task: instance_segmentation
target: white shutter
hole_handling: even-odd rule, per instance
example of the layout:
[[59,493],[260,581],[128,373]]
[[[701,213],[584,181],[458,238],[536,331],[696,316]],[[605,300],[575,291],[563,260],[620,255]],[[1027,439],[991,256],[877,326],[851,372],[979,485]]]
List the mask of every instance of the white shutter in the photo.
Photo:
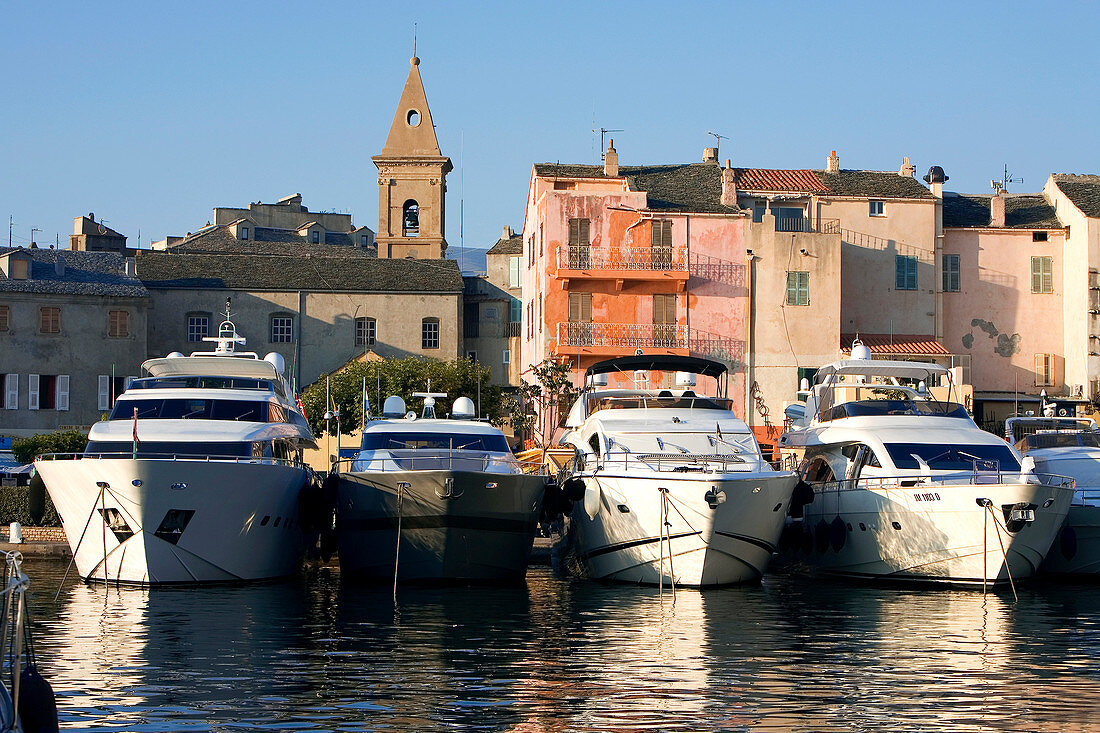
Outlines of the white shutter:
[[70,379],[69,375],[58,375],[56,385],[56,398],[55,403],[57,411],[69,411],[69,383]]
[[39,410],[39,375],[35,374],[30,374],[28,377],[28,409],[33,410]]
[[110,409],[110,375],[98,375],[98,410],[102,411]]
[[7,374],[5,377],[5,409],[14,410],[18,409],[18,397],[19,391],[18,387],[19,381],[19,374]]

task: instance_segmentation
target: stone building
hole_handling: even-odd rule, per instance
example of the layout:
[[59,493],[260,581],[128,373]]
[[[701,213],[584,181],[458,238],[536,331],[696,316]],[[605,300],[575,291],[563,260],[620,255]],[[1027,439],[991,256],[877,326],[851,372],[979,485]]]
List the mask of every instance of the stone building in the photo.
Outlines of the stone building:
[[152,244],[152,249],[179,253],[300,254],[311,252],[324,255],[334,253],[324,247],[341,247],[341,253],[375,256],[376,251],[375,234],[369,227],[354,225],[350,213],[312,212],[302,204],[301,193],[283,198],[272,204],[257,202],[249,204],[248,208],[215,207],[213,220],[193,233],[189,232],[183,237],[171,236]]
[[419,70],[419,59],[415,56],[410,60],[411,66],[383,151],[372,158],[378,170],[378,256],[384,258],[401,258],[440,259],[446,251],[445,222],[446,174],[452,170],[451,160],[441,153]]
[[501,238],[486,254],[486,275],[464,276],[463,321],[464,355],[491,369],[493,384],[518,386],[523,365],[520,354],[521,311],[522,234],[516,233],[509,227],[505,227]]
[[134,251],[126,246],[127,237],[108,227],[102,221],[96,222],[94,213],[74,218],[74,233],[70,237],[69,249],[73,251],[88,251],[111,252],[122,255],[132,255]]
[[262,355],[273,351],[282,354],[299,389],[368,350],[384,357],[426,356],[442,359],[456,359],[461,352],[460,314],[463,285],[456,262],[444,260],[423,261],[356,256],[200,254],[183,254],[143,251],[136,258],[137,273],[152,299],[148,346],[151,356],[208,349],[201,338],[216,331],[226,298],[231,298],[234,324],[247,341],[247,348]]
[[147,353],[147,317],[150,295],[133,273],[133,261],[112,252],[0,248],[0,428],[0,435],[25,436],[66,427],[88,428],[112,407],[114,397],[124,389],[128,377],[136,376]]

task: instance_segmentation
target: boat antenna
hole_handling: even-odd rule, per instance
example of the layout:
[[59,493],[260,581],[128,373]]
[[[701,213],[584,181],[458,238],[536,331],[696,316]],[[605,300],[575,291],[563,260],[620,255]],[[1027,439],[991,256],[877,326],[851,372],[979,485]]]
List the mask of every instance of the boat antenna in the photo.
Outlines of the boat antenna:
[[[476,374],[477,382],[477,417],[480,421],[481,417],[481,375],[479,369]],[[477,366],[475,361],[475,368]]]

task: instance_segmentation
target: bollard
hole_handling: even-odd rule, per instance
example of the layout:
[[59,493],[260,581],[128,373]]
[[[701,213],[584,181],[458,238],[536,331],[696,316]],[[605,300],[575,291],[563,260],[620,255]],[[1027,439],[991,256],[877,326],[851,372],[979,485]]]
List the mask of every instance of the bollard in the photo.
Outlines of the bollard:
[[21,544],[24,542],[21,530],[21,526],[19,522],[11,522],[9,530],[9,542],[15,544]]

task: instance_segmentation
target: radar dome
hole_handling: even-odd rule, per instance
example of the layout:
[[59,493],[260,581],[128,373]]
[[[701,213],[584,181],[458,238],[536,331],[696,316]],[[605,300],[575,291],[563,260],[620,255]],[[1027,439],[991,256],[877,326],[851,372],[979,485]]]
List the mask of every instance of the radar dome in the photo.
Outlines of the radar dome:
[[475,417],[475,406],[472,400],[467,397],[459,397],[454,401],[451,413],[452,417],[456,418],[471,419]]
[[392,395],[386,398],[383,407],[383,416],[387,418],[400,418],[404,416],[406,411],[406,406],[402,398],[396,395]]
[[871,354],[870,349],[866,346],[858,338],[853,341],[851,352],[851,359],[856,360],[871,360]]
[[177,351],[173,351],[167,355],[167,358],[181,358],[185,356],[182,353]]
[[265,361],[273,365],[279,374],[283,374],[285,367],[285,361],[283,356],[276,352],[269,352],[264,358]]

